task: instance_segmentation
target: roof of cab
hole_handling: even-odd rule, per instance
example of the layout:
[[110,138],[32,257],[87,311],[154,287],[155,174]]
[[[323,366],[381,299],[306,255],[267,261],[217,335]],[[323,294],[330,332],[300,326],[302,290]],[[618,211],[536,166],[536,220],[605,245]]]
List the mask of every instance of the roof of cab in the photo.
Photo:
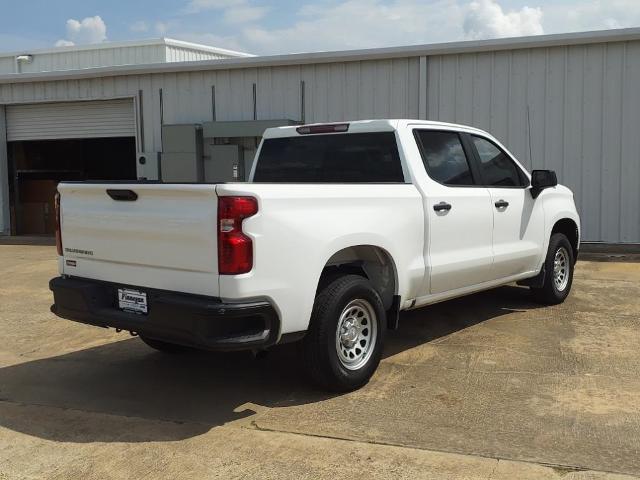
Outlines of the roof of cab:
[[371,119],[369,120],[363,120],[331,122],[312,123],[308,124],[270,128],[266,130],[263,136],[265,138],[277,138],[295,136],[299,136],[297,129],[302,126],[334,125],[349,124],[349,128],[347,133],[360,133],[371,132],[392,131],[410,126],[422,126],[435,129],[441,128],[480,133],[486,135],[489,133],[471,126],[429,120],[407,119]]

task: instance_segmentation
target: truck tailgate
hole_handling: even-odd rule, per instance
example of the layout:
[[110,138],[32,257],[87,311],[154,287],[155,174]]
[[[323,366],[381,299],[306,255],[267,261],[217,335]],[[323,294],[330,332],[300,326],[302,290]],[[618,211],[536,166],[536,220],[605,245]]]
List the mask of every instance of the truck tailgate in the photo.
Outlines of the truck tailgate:
[[[136,184],[61,183],[58,187],[60,194],[63,257],[61,269],[63,274],[131,285],[213,296],[219,296],[217,249],[217,199],[214,185],[194,184]],[[117,200],[108,194],[108,190],[123,192],[130,191],[135,193],[131,198]]]

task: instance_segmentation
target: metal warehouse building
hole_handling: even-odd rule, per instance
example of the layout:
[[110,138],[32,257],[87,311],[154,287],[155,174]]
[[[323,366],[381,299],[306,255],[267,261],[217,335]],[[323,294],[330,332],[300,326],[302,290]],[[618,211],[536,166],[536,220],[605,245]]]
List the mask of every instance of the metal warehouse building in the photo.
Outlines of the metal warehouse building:
[[527,167],[556,169],[560,181],[573,189],[583,222],[583,241],[640,244],[640,28],[596,32],[368,50],[259,57],[172,41],[102,46],[90,52],[72,48],[47,52],[17,53],[0,59],[0,230],[7,234],[48,233],[51,229],[51,193],[59,179],[161,179],[165,181],[221,181],[246,178],[260,135],[267,126],[374,118],[418,118],[468,124],[493,132]]

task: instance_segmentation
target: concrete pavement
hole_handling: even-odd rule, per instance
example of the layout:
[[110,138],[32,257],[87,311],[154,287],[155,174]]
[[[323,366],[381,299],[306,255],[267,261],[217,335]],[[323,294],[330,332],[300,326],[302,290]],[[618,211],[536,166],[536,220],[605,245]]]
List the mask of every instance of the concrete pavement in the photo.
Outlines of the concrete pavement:
[[265,359],[255,360],[247,353],[196,353],[176,357],[154,352],[134,337],[58,319],[47,311],[52,299],[46,282],[56,274],[55,251],[52,247],[0,245],[0,480],[23,478],[287,478],[616,479],[640,474],[640,263],[579,262],[571,298],[562,306],[543,308],[531,302],[525,288],[511,286],[403,314],[400,330],[389,334],[383,362],[368,387],[346,395],[330,396],[311,388],[300,371],[294,345],[275,348]]

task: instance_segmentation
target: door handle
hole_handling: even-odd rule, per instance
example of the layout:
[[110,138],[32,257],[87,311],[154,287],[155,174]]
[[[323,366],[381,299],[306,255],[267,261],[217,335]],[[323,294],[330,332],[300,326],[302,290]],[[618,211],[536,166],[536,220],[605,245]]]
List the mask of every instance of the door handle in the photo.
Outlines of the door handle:
[[444,202],[440,202],[440,203],[434,205],[433,208],[436,212],[447,211],[451,210],[452,206],[448,203]]
[[109,196],[114,200],[119,201],[135,201],[138,197],[137,193],[131,190],[125,189],[107,189],[106,191]]
[[496,202],[495,203],[495,207],[499,209],[500,208],[505,208],[509,206],[509,203],[506,201],[502,199]]

